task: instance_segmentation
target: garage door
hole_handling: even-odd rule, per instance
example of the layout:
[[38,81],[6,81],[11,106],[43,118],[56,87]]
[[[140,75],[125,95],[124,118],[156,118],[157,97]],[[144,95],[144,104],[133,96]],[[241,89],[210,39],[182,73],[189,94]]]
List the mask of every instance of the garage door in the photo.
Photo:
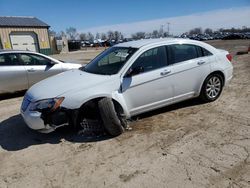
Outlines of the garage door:
[[12,47],[15,50],[25,50],[34,51],[38,52],[38,47],[37,38],[35,34],[33,33],[17,33],[13,34],[10,34],[10,36]]

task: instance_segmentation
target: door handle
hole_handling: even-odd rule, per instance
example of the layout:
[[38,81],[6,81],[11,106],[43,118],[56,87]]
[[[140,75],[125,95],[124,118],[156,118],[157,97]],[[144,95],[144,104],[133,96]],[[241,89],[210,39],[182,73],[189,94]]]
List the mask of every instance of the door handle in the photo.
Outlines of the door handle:
[[159,74],[161,74],[161,76],[162,76],[166,75],[172,72],[170,71],[172,70],[165,70]]
[[35,72],[35,69],[33,68],[26,70],[29,72]]
[[205,61],[203,60],[201,60],[196,63],[199,65],[201,65],[205,63]]

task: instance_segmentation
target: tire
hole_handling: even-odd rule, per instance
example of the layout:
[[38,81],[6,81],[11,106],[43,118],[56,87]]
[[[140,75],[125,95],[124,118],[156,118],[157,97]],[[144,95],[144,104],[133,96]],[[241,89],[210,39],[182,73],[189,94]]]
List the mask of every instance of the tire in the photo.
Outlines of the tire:
[[124,132],[124,128],[116,112],[113,102],[111,98],[102,98],[98,103],[98,105],[100,113],[101,118],[103,122],[104,127],[107,133],[113,136],[117,136],[123,133]]
[[199,98],[204,102],[212,102],[218,99],[223,89],[223,79],[221,75],[219,74],[210,74],[205,80],[203,84]]

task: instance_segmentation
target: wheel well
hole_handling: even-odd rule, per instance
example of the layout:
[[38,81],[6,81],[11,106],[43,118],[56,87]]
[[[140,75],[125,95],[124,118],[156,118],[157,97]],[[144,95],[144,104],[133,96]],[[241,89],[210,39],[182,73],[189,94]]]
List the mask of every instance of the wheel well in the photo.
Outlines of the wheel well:
[[214,74],[218,74],[222,77],[223,87],[225,82],[225,77],[223,72],[219,71],[215,71],[211,73],[207,76],[209,76]]
[[[98,111],[98,101],[106,97],[97,97],[99,98],[95,98],[88,101],[83,104],[82,105],[79,109],[79,116],[81,112],[86,111],[87,108],[90,113],[88,115],[92,116],[93,114],[94,113]],[[124,110],[120,103],[117,101],[113,99],[112,100],[114,104],[115,108],[115,109],[118,114],[124,114]],[[91,114],[92,112],[92,115]]]

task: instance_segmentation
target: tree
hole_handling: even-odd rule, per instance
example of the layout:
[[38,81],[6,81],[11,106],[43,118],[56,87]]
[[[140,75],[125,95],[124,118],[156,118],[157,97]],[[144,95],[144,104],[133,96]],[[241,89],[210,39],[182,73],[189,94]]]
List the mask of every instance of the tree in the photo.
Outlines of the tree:
[[100,39],[100,35],[97,31],[95,38],[96,40],[99,39]]
[[116,40],[116,41],[120,40],[120,32],[116,31],[114,33],[114,40]]
[[94,35],[90,32],[88,32],[87,37],[88,40],[92,42],[94,41]]
[[107,32],[108,38],[109,40],[113,40],[114,38],[114,32],[113,31],[109,31]]
[[191,29],[189,32],[190,35],[198,34],[202,34],[202,28],[193,28],[195,29]]
[[124,40],[124,36],[120,31],[120,40]]
[[68,27],[70,28],[66,28],[66,32],[69,38],[69,39],[74,40],[77,38],[78,34],[76,28],[72,27]]
[[152,34],[152,38],[159,38],[159,34],[158,30],[154,30]]
[[101,39],[103,40],[107,40],[107,35],[105,33],[101,33]]
[[213,32],[213,30],[209,28],[206,28],[204,31],[204,33],[208,34],[212,34]]
[[87,34],[85,33],[81,33],[79,36],[80,40],[85,41],[87,40]]
[[53,30],[49,30],[51,29],[48,30],[49,36],[52,36],[54,37],[58,34]]
[[132,34],[132,38],[135,39],[144,39],[146,35],[146,33],[144,32],[138,32],[134,34]]

